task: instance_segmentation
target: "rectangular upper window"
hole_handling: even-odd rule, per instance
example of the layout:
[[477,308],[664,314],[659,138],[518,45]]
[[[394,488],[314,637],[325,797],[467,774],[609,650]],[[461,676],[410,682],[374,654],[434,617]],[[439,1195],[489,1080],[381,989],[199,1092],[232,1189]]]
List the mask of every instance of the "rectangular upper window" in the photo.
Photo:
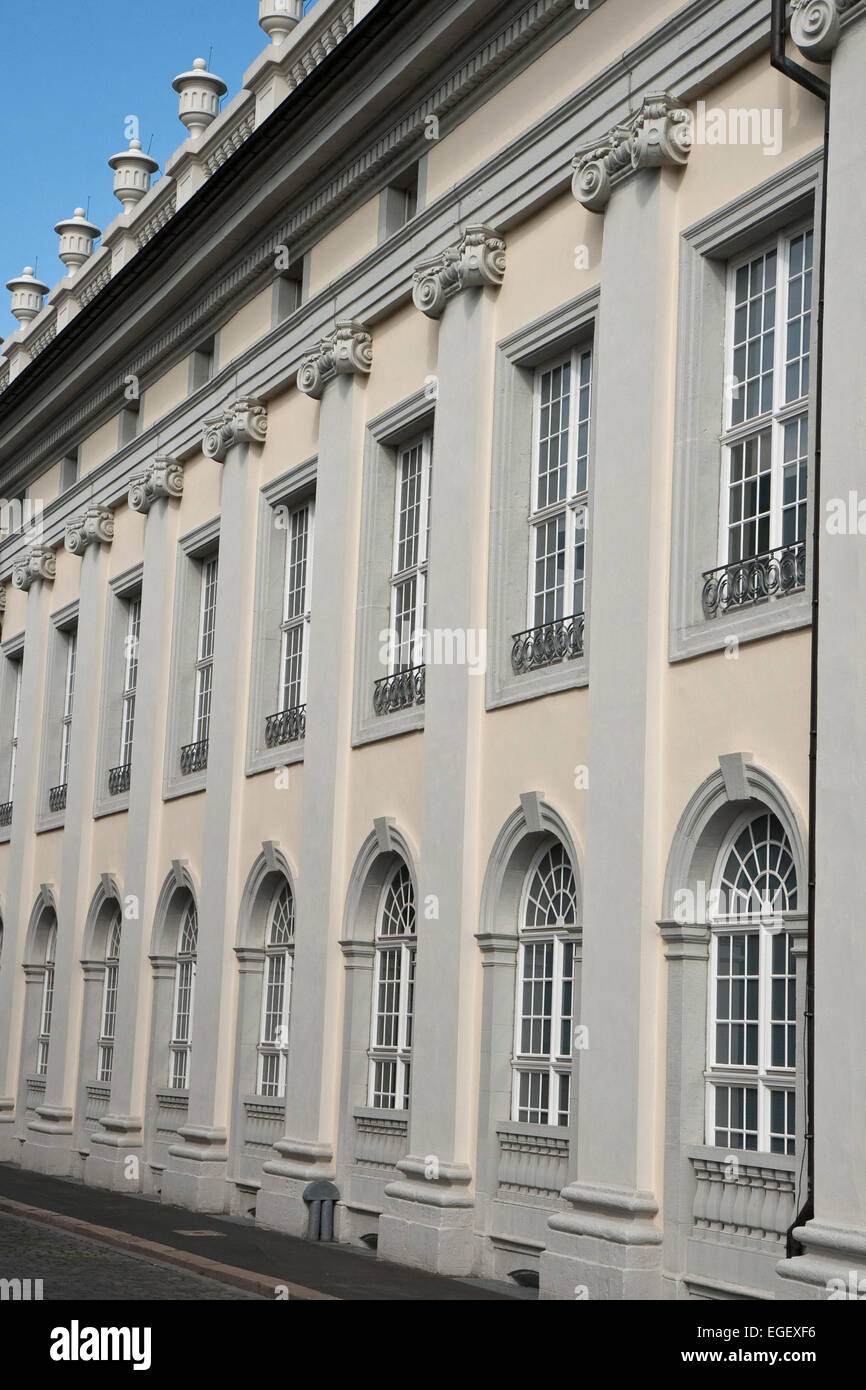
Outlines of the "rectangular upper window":
[[533,412],[533,453],[530,508],[530,568],[527,625],[533,629],[584,614],[588,504],[588,479],[592,365],[592,349],[576,350],[535,373]]
[[120,766],[127,769],[131,766],[135,713],[135,705],[138,671],[138,651],[140,638],[141,604],[140,596],[128,601],[127,628],[125,640],[124,665],[120,743]]
[[68,781],[74,696],[77,641],[77,628],[73,628],[66,635],[66,654],[63,711],[61,718],[61,737],[59,779],[60,786],[65,787]]
[[12,822],[21,711],[23,664],[23,649],[8,653],[0,671],[0,837],[7,840]]
[[14,791],[19,735],[21,693],[23,670],[23,659],[19,659],[15,664],[15,687],[12,724],[11,728],[8,791],[7,801],[11,804],[14,799]]
[[424,662],[424,639],[427,609],[427,568],[429,543],[432,439],[425,435],[400,451],[396,476],[395,513],[391,590],[391,657],[388,671],[391,675],[422,666]]
[[310,595],[314,510],[314,503],[310,500],[292,510],[287,517],[284,597],[281,627],[280,690],[280,712],[293,712],[306,703],[307,668],[309,643]]
[[722,448],[723,470],[719,565],[729,565],[767,555],[781,547],[802,547],[806,534],[808,455],[808,408],[812,291],[813,235],[811,227],[778,237],[761,250],[731,264],[728,271],[727,384]]
[[218,557],[213,557],[204,561],[201,567],[201,587],[192,739],[194,743],[200,744],[209,739],[213,678],[213,666],[218,566]]
[[810,369],[814,263],[819,254],[815,209],[821,202],[822,156],[816,150],[682,232],[679,248],[679,322],[671,526],[670,659],[679,660],[724,647],[732,631],[722,617],[735,609],[739,644],[807,626],[811,620],[809,545],[814,503],[809,457],[815,446],[816,376]]

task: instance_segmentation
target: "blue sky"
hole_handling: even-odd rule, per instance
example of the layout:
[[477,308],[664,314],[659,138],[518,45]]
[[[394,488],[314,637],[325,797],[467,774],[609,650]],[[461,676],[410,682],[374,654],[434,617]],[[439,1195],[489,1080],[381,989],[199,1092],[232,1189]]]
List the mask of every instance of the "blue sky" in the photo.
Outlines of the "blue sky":
[[103,230],[122,209],[112,193],[112,175],[106,160],[125,146],[124,121],[130,113],[139,117],[143,146],[163,165],[187,134],[177,118],[178,97],[170,85],[174,77],[213,50],[209,66],[228,83],[228,102],[240,88],[244,72],[268,41],[258,25],[258,0],[85,0],[28,0],[24,4],[0,0],[0,53],[3,57],[3,139],[0,143],[0,186],[4,191],[4,214],[0,221],[0,336],[5,337],[18,326],[10,314],[6,281],[38,260],[37,275],[51,287],[66,271],[57,257],[56,223],[90,200],[90,218]]

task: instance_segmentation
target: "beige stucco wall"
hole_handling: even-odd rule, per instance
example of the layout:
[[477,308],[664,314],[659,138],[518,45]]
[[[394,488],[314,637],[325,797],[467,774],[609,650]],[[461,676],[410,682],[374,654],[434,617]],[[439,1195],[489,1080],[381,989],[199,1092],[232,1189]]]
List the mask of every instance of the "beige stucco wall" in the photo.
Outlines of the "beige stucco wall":
[[501,149],[575,92],[621,55],[626,48],[653,30],[667,17],[683,7],[679,0],[659,0],[651,6],[636,6],[633,0],[610,0],[585,18],[582,23],[446,136],[430,145],[427,179],[427,201],[431,202],[481,164],[492,150]]
[[312,248],[310,254],[309,293],[311,297],[336,279],[353,264],[371,251],[377,245],[379,196],[377,196],[369,200],[343,221]]
[[79,476],[83,477],[108,459],[118,450],[118,417],[114,416],[82,441],[80,455]]
[[270,285],[249,300],[219,331],[217,351],[218,357],[217,368],[220,370],[269,330],[271,326],[272,287]]
[[187,394],[187,389],[189,374],[189,359],[185,359],[176,364],[145,389],[142,398],[140,429],[145,430],[183,400]]

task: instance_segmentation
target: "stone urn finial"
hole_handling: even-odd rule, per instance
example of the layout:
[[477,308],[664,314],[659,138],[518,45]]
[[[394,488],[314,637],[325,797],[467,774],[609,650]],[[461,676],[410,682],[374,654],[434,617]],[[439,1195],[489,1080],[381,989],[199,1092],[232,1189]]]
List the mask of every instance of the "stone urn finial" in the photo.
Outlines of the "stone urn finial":
[[71,275],[89,258],[93,251],[94,241],[100,234],[100,229],[94,224],[87,220],[84,208],[76,207],[72,218],[61,221],[55,227],[55,232],[60,236],[59,257]]
[[281,44],[303,16],[303,0],[259,0],[259,24],[273,44]]
[[123,206],[124,212],[130,211],[150,190],[152,176],[159,167],[157,161],[142,151],[141,141],[131,140],[128,149],[113,156],[108,160],[108,164],[115,172],[113,192]]
[[179,118],[187,129],[191,138],[201,135],[218,114],[220,98],[226,94],[227,86],[222,79],[208,71],[206,61],[202,58],[195,58],[192,70],[181,74],[173,80],[173,89],[180,94]]
[[44,297],[48,292],[49,287],[35,276],[33,267],[26,266],[21,275],[7,282],[7,288],[12,293],[11,312],[22,325],[34,319],[42,310]]

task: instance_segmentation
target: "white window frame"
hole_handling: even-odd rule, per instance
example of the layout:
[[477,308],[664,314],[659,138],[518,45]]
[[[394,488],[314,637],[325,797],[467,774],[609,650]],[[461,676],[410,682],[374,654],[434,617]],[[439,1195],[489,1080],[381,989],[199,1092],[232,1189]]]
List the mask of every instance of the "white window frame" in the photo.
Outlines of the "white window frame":
[[[286,881],[274,896],[269,911],[266,939],[258,1049],[257,1085],[256,1092],[259,1096],[281,1099],[285,1098],[294,962],[294,901],[290,886]],[[276,944],[272,940],[277,909],[284,894],[288,895],[289,911],[288,940]],[[265,1076],[268,1059],[277,1058],[277,1080]],[[279,1009],[269,1008],[272,989],[281,991]],[[275,1037],[269,1037],[269,1019],[279,1016]],[[277,961],[282,965],[282,980],[274,980],[273,975]]]
[[[368,1080],[368,1105],[372,1108],[407,1113],[410,1096],[416,948],[417,944],[417,907],[412,883],[407,866],[401,862],[389,874],[380,894],[376,918],[375,947],[370,1033]],[[395,878],[405,873],[412,892],[412,932],[382,934],[384,910]],[[379,1044],[377,1040],[379,1019],[397,1016],[397,1035],[395,1044]],[[379,1008],[380,987],[393,982],[397,991],[397,1009],[386,1012]],[[391,982],[383,978],[383,962],[390,953],[396,955],[399,969]],[[393,1086],[386,1091],[384,1086],[377,1086],[377,1073],[389,1065],[393,1067]],[[392,1104],[382,1100],[391,1096]]]
[[125,666],[122,699],[119,766],[131,766],[132,756],[140,638],[141,606],[141,594],[127,598],[127,630],[124,645]]
[[[794,1153],[796,1148],[796,1100],[794,1133],[785,1137],[785,1147],[780,1151],[771,1148],[771,1094],[777,1090],[796,1095],[796,1055],[798,1024],[795,968],[791,960],[791,949],[796,938],[785,926],[786,920],[798,916],[797,911],[734,913],[711,912],[709,924],[711,937],[708,979],[705,1084],[705,1131],[707,1144],[736,1152],[765,1154]],[[737,935],[758,938],[758,976],[757,1063],[716,1062],[716,1042],[719,947],[720,937]],[[745,1090],[757,1090],[756,1122],[757,1148],[735,1149],[729,1142],[721,1146],[716,1143],[716,1094],[718,1088],[744,1087],[744,1139],[746,1126]],[[790,1066],[772,1066],[772,1031],[774,1023],[789,1026],[792,1019],[774,1020],[772,1016],[772,986],[774,977],[792,981],[795,995],[793,1019],[795,1056]],[[745,828],[766,813],[749,810],[734,823],[718,856],[712,881],[716,894],[731,850]],[[779,935],[785,938],[785,964],[791,967],[782,978],[773,975],[773,945]],[[793,863],[793,850],[788,841],[788,849]]]
[[[812,289],[809,315],[810,329],[809,376],[811,384],[815,335],[816,290],[815,232],[812,218],[805,218],[753,246],[745,253],[729,261],[727,270],[725,312],[725,386],[720,438],[721,474],[717,565],[723,566],[745,563],[753,556],[745,556],[741,562],[730,557],[729,512],[731,457],[734,446],[770,433],[770,470],[769,545],[755,549],[754,556],[760,556],[785,544],[800,545],[807,540],[807,508],[809,473],[813,463],[809,453],[810,389],[790,402],[785,402],[787,355],[787,314],[791,242],[812,232]],[[770,408],[733,424],[734,397],[746,388],[745,383],[737,386],[734,374],[734,343],[737,272],[771,251],[776,251],[776,268],[772,402]],[[783,483],[785,427],[802,419],[806,445],[806,489],[802,497],[803,534],[786,543],[782,536],[784,501]]]
[[[278,712],[282,713],[306,705],[309,650],[309,630],[311,618],[311,591],[314,556],[315,500],[309,497],[291,507],[287,518],[282,607],[280,628],[281,632],[278,702]],[[295,538],[295,521],[303,512],[307,514],[303,585],[296,590],[292,588],[293,568],[292,555]],[[286,679],[292,636],[297,633],[301,652],[292,654],[300,657],[297,682],[298,698],[290,704],[287,700],[287,691],[292,683]],[[288,609],[294,592],[300,592],[300,610],[292,615]]]
[[74,702],[75,672],[77,649],[77,624],[66,631],[65,635],[67,643],[65,670],[63,708],[61,720],[60,775],[58,785],[68,785],[69,766],[71,743],[71,732]]
[[[593,422],[593,342],[573,346],[568,352],[550,359],[535,369],[533,383],[532,428],[532,453],[530,475],[529,525],[530,531],[527,595],[527,630],[554,625],[586,613],[588,516]],[[545,375],[569,364],[569,415],[565,498],[538,506],[538,495],[541,443],[542,382]],[[565,564],[562,587],[561,609],[553,617],[537,621],[536,606],[538,595],[536,584],[537,538],[540,529],[561,516],[565,516]],[[582,602],[576,607],[576,550],[581,532],[583,552]],[[578,487],[578,458],[585,459],[584,487]],[[579,452],[580,426],[586,423],[586,449]],[[581,414],[579,408],[584,390],[587,401],[586,415]],[[581,380],[584,361],[588,364],[588,381]],[[571,596],[569,604],[564,601],[567,594]]]
[[[209,739],[213,689],[213,669],[216,628],[219,558],[217,554],[202,558],[200,563],[201,583],[195,669],[196,673],[193,712],[193,743],[198,744]],[[212,603],[208,603],[212,576]],[[211,622],[206,621],[212,615]]]
[[[431,498],[432,452],[432,434],[425,432],[399,447],[397,454],[390,590],[390,627],[391,637],[388,670],[389,676],[424,665],[427,610],[427,588]],[[419,447],[421,451],[416,556],[414,563],[399,568],[401,546],[407,544],[407,538],[402,538],[400,529],[405,460]],[[398,624],[398,605],[401,588],[413,580],[415,584],[412,625],[408,640],[411,659],[405,660],[400,656],[406,645],[401,639]]]
[[40,1004],[40,1025],[37,1044],[36,1076],[47,1076],[54,997],[57,926],[56,918],[48,929],[45,948],[42,996]]
[[[168,1087],[174,1090],[187,1090],[189,1083],[189,1073],[194,1013],[198,934],[198,921],[196,904],[191,900],[184,907],[178,932],[171,1031],[169,1054]],[[183,1014],[180,1013],[182,989],[188,991],[187,1006]],[[192,932],[194,939],[193,949],[185,948],[188,930]],[[186,1022],[181,1027],[182,1019]]]
[[[526,922],[529,893],[540,865],[556,844],[547,843],[537,852],[525,876],[520,898],[515,1003],[511,1065],[512,1083],[511,1117],[513,1122],[528,1123],[545,1127],[565,1127],[568,1123],[568,1114],[563,1126],[559,1101],[561,1077],[568,1077],[569,1109],[572,1102],[572,1053],[575,1001],[577,909],[577,886],[574,869],[563,846],[559,846],[572,872],[575,924],[559,928],[548,926],[529,926]],[[526,975],[527,947],[553,945],[550,1027],[551,1048],[547,1054],[524,1053],[521,1049],[524,1015],[523,998]],[[531,1075],[548,1076],[547,1120],[521,1120],[520,1078]],[[569,1049],[566,1054],[559,1050],[565,1013],[563,1007],[563,988],[566,978],[564,959],[568,946],[571,951],[571,1010],[568,1035]]]
[[8,791],[7,802],[14,803],[14,787],[19,739],[20,707],[23,673],[23,655],[15,661],[16,670],[12,728],[10,740],[10,757]]
[[122,918],[119,908],[109,927],[107,936],[98,1046],[97,1082],[111,1085],[116,1027],[120,939]]

